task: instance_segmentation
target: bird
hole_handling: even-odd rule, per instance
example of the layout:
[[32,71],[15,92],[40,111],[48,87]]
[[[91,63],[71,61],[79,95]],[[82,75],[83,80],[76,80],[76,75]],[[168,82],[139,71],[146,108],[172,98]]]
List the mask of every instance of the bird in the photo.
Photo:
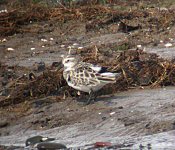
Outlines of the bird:
[[63,76],[69,86],[79,91],[89,93],[89,97],[86,103],[87,105],[91,103],[91,101],[96,99],[97,95],[96,96],[96,92],[106,85],[110,83],[115,83],[118,76],[120,76],[120,73],[116,73],[108,72],[106,67],[103,67],[89,63],[81,61],[80,57],[74,55],[68,54],[67,56],[63,56],[62,63],[64,67],[63,74]]

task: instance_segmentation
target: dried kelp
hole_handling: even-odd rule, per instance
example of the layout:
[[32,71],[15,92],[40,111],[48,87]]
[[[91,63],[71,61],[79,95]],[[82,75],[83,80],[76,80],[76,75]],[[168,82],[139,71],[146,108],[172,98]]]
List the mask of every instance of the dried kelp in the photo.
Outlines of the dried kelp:
[[[158,86],[175,85],[175,65],[173,61],[169,61],[159,57],[155,54],[145,52],[141,50],[129,50],[121,53],[116,57],[112,57],[112,63],[109,64],[106,60],[98,61],[98,57],[104,56],[104,53],[98,53],[95,60],[94,55],[94,49],[89,49],[85,50],[82,51],[80,49],[77,54],[81,55],[83,60],[104,66],[108,67],[109,71],[116,72],[120,72],[121,76],[117,80],[115,84],[108,85],[102,89],[104,95],[105,94],[114,93],[118,91],[126,90],[131,87],[148,86],[152,87],[153,86]],[[16,104],[22,102],[26,100],[36,99],[42,97],[52,95],[58,95],[64,97],[65,92],[75,97],[78,96],[75,90],[69,87],[63,78],[62,73],[63,69],[56,71],[52,71],[51,68],[47,68],[41,75],[31,78],[18,78],[11,83],[8,87],[9,95],[4,99],[0,101],[0,106],[6,106],[12,104]]]

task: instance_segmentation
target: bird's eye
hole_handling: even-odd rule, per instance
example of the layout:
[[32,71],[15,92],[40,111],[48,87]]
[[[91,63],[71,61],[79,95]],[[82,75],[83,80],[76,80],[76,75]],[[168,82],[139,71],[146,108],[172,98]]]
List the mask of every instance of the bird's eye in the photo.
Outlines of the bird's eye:
[[67,60],[66,63],[67,63],[71,60]]

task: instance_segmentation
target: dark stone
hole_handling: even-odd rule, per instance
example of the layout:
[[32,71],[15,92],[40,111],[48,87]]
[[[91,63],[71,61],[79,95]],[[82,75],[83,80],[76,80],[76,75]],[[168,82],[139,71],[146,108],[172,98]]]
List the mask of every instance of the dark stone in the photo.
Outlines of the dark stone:
[[25,146],[34,145],[38,143],[44,142],[51,141],[55,140],[55,138],[51,138],[40,136],[33,136],[35,137],[28,138],[25,143],[27,145]]
[[107,117],[102,117],[102,119],[103,121],[107,119]]
[[119,106],[118,109],[123,109],[123,106]]
[[10,123],[5,120],[1,120],[3,121],[0,121],[0,128],[3,128],[8,126],[9,124]]
[[39,62],[38,65],[38,69],[39,73],[40,71],[44,71],[45,69],[45,63],[43,62]]
[[32,80],[36,78],[35,74],[32,72],[30,73],[29,74],[29,80]]
[[52,67],[58,67],[63,63],[59,62],[53,62],[52,65]]
[[4,79],[1,81],[2,85],[2,86],[6,86],[8,84],[8,80]]
[[125,122],[124,125],[125,126],[129,126],[135,124],[135,121],[133,120],[129,120]]
[[5,89],[1,92],[1,96],[8,96],[10,92],[10,90],[9,89]]
[[34,65],[34,70],[39,72],[44,71],[46,67],[44,62],[38,62],[40,63],[36,62]]
[[68,148],[64,145],[60,143],[51,143],[47,142],[43,142],[38,144],[37,145],[38,150],[55,150],[62,149],[66,149]]

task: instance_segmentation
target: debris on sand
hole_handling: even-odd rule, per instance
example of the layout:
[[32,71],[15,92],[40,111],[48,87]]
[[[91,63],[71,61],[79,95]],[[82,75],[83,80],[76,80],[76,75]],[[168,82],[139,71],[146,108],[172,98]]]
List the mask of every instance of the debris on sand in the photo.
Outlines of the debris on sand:
[[[90,49],[85,50],[78,50],[78,52],[82,57],[83,60],[89,62],[101,65],[109,68],[109,71],[116,72],[121,72],[122,76],[117,79],[116,83],[103,88],[103,94],[116,93],[114,92],[126,90],[129,88],[134,88],[142,86],[149,86],[151,87],[158,86],[175,85],[175,65],[173,61],[169,61],[158,57],[158,55],[151,53],[147,53],[141,50],[130,50],[122,52],[117,57],[113,57],[112,62],[110,64],[104,60],[98,60],[99,57],[106,56],[102,53],[98,53],[96,56],[96,59],[94,59],[94,50]],[[53,71],[51,67],[44,70],[43,73],[38,76],[33,75],[33,78],[19,77],[15,80],[9,84],[5,85],[3,89],[9,90],[9,95],[0,101],[0,107],[7,106],[13,104],[17,104],[27,100],[38,98],[45,96],[52,95],[59,95],[62,100],[65,95],[65,91],[70,96],[76,97],[78,96],[76,91],[68,86],[64,80],[62,76],[62,68]]]
[[12,35],[16,33],[22,33],[29,32],[34,33],[34,32],[38,33],[43,31],[43,26],[37,25],[36,30],[33,30],[33,27],[23,27],[26,25],[37,22],[42,21],[50,20],[50,21],[65,22],[71,20],[75,20],[86,21],[86,30],[87,32],[93,29],[99,29],[112,24],[119,24],[118,31],[125,32],[129,32],[133,31],[140,30],[145,33],[143,35],[157,33],[165,31],[173,26],[175,18],[173,9],[161,10],[157,8],[141,9],[132,10],[130,11],[114,9],[111,7],[100,5],[90,5],[71,7],[58,6],[56,7],[45,7],[42,5],[36,4],[34,5],[28,5],[28,9],[19,6],[16,8],[10,8],[8,12],[4,13],[0,13],[0,18],[1,24],[0,35]]

